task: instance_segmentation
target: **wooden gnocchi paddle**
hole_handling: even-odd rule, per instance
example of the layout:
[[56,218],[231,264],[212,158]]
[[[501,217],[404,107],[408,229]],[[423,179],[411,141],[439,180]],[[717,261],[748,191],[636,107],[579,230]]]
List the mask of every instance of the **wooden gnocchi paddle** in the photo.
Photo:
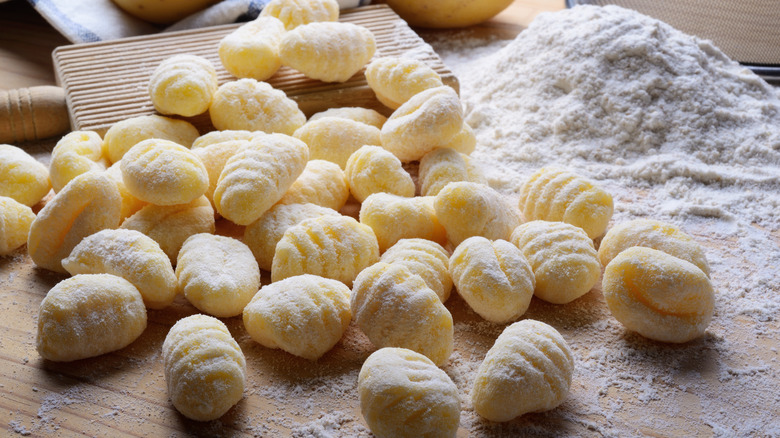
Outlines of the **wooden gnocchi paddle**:
[[39,140],[65,133],[70,129],[70,124],[64,89],[56,86],[36,86],[34,87],[9,90],[0,90],[0,143],[8,143],[13,144],[26,141]]

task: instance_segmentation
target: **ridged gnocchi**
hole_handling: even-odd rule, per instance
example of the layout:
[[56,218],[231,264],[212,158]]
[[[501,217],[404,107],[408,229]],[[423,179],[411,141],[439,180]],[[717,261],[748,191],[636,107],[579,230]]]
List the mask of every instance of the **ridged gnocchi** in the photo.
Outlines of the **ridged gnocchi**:
[[477,236],[464,240],[454,251],[449,261],[450,272],[457,291],[474,311],[488,321],[501,324],[517,320],[527,310],[534,292],[535,280],[533,270],[519,249],[508,241],[502,240],[491,241],[483,237]]
[[213,199],[216,209],[222,216],[239,225],[247,225],[257,220],[266,211],[279,201],[287,190],[303,171],[309,158],[309,150],[304,142],[283,134],[269,134],[255,139],[241,149],[226,162],[215,188]]
[[141,295],[133,285],[123,278],[107,274],[88,274],[71,277],[56,284],[42,300],[39,308],[36,341],[36,348],[42,358],[56,362],[72,361],[97,356],[124,348],[140,336],[147,326],[147,314]]
[[459,425],[460,413],[460,402],[457,387],[447,374],[436,366],[432,361],[423,355],[408,349],[387,347],[378,350],[371,354],[362,365],[358,378],[358,390],[362,414],[372,433],[379,438],[422,437],[437,438],[455,437]]
[[162,350],[164,374],[169,396],[174,407],[185,417],[198,421],[208,421],[218,419],[243,398],[246,376],[246,360],[238,344],[233,338],[224,323],[211,316],[196,314],[179,320],[169,331],[163,343]]
[[593,242],[581,228],[561,222],[551,222],[536,220],[521,225],[511,234],[511,242],[519,248],[533,269],[536,283],[534,293],[538,298],[554,304],[563,304],[573,301],[586,293],[598,282],[601,272],[601,268]]
[[521,187],[519,205],[521,211],[527,220],[561,221],[582,228],[591,239],[601,236],[605,231],[612,216],[614,208],[612,196],[596,184],[585,178],[565,170],[553,168],[542,168],[531,176]]
[[148,203],[137,198],[131,194],[124,183],[121,170],[121,159],[120,162],[112,164],[105,172],[116,184],[119,191],[121,203],[120,214],[120,221],[124,221],[126,218],[131,216],[148,204]]
[[376,127],[352,120],[340,118],[328,117],[308,122],[294,133],[294,137],[303,141],[309,146],[310,154],[310,159],[320,159],[334,162],[344,169],[350,156],[361,147],[365,145],[380,145],[380,130]]
[[311,203],[336,210],[341,209],[347,202],[350,192],[344,172],[337,164],[326,160],[315,160],[308,161],[300,176],[296,179],[278,202],[282,204],[300,204]]
[[449,270],[449,255],[445,249],[437,243],[429,240],[418,238],[402,239],[386,250],[380,258],[381,262],[399,264],[405,266],[413,273],[418,275],[425,281],[426,285],[434,291],[442,302],[446,302],[450,295],[453,285]]
[[381,129],[383,125],[386,121],[387,117],[373,109],[358,107],[341,107],[337,108],[332,108],[313,114],[308,121],[311,122],[326,117],[333,117],[347,119],[367,124],[375,127]]
[[104,171],[108,166],[107,158],[103,155],[103,139],[94,131],[75,131],[69,133],[60,139],[52,150],[49,168],[49,176],[52,187],[55,193],[60,191],[70,180],[83,173],[90,171]]
[[284,23],[273,17],[261,16],[254,20],[244,24],[221,40],[218,47],[218,53],[222,64],[229,73],[238,78],[250,78],[260,81],[264,81],[274,75],[281,66],[281,60],[279,54],[279,45],[285,32]]
[[273,88],[270,84],[247,78],[227,82],[220,86],[214,96],[209,112],[212,123],[217,130],[233,130],[262,131],[268,133],[279,133],[291,135],[306,122],[306,118],[295,101],[287,97],[284,91]]
[[420,191],[423,196],[436,196],[448,183],[462,181],[488,184],[482,172],[471,160],[467,155],[450,148],[438,148],[424,155],[420,161],[418,177],[420,185]]
[[283,23],[286,30],[291,30],[301,25],[313,22],[332,21],[337,21],[339,17],[339,3],[335,0],[273,0],[264,6],[259,17],[274,17],[278,19]]
[[415,184],[410,174],[405,171],[400,160],[391,153],[380,146],[368,146],[363,146],[352,154],[346,162],[345,173],[350,191],[357,201],[362,202],[370,195],[374,193],[387,193],[405,197],[413,197],[415,193]]
[[434,197],[405,197],[384,193],[374,193],[366,198],[361,205],[359,216],[360,222],[369,226],[374,232],[379,244],[380,251],[383,252],[402,239],[409,238],[420,238],[430,240],[442,245],[446,245],[447,237],[445,229],[439,221],[434,206]]
[[214,191],[215,191],[221,174],[228,160],[232,157],[242,148],[249,144],[250,140],[228,140],[191,150],[200,160],[204,166],[207,172],[209,184],[205,194],[206,198],[215,206],[213,199]]
[[279,348],[291,354],[311,360],[316,360],[331,349],[341,338],[351,321],[350,298],[350,289],[342,282],[313,275],[304,274],[292,277],[267,285],[260,289],[243,311],[243,322],[248,333],[258,343],[269,348]]
[[373,60],[366,68],[365,76],[368,84],[380,102],[391,109],[396,109],[415,95],[427,89],[438,87],[443,85],[441,78],[435,71],[422,61],[413,58],[391,57],[382,57]]
[[254,139],[255,137],[265,135],[265,133],[261,131],[233,130],[218,130],[216,131],[211,131],[196,138],[191,145],[190,149],[194,151],[201,148],[224,142],[228,142],[246,140],[246,141]]
[[186,147],[190,147],[194,140],[200,135],[196,127],[186,121],[158,115],[150,115],[133,117],[114,123],[107,131],[104,136],[104,143],[105,153],[113,164],[119,162],[127,151],[141,141],[149,139],[157,139],[168,140]]
[[147,308],[162,309],[171,304],[177,293],[176,277],[170,261],[157,242],[138,231],[122,229],[106,229],[86,237],[74,247],[69,256],[61,261],[65,270],[72,275],[87,274],[110,274],[126,279],[137,288]]
[[161,114],[168,115],[178,115],[186,117],[191,117],[204,113],[208,110],[218,86],[216,70],[209,60],[200,56],[188,54],[178,54],[165,59],[159,64],[151,75],[148,87],[150,97],[155,109]]
[[466,155],[470,154],[475,150],[477,142],[475,133],[471,127],[464,121],[462,128],[456,135],[446,142],[438,146],[440,148],[449,148]]
[[511,325],[504,329],[488,352],[477,371],[471,393],[474,410],[481,416],[491,421],[504,422],[529,412],[541,412],[553,409],[562,403],[568,394],[574,369],[574,358],[568,345],[559,332],[552,327],[542,322],[533,320],[522,320]]
[[0,144],[0,195],[12,198],[24,205],[33,206],[39,202],[47,195],[51,188],[48,168],[22,149],[8,144]]
[[363,270],[356,278],[352,289],[351,306],[353,317],[358,326],[376,347],[398,347],[410,349],[426,356],[437,366],[446,363],[453,350],[453,321],[450,313],[433,290],[429,288],[421,277],[413,273],[403,265],[378,262]]
[[662,342],[684,343],[703,335],[713,316],[714,310],[714,291],[707,275],[699,268],[692,263],[655,249],[637,246],[626,249],[613,258],[605,268],[602,289],[607,306],[614,317],[629,330],[634,331],[645,337]]
[[283,64],[297,70],[307,77],[327,82],[345,82],[358,72],[370,61],[376,50],[376,42],[373,33],[364,27],[350,23],[340,22],[315,22],[299,26],[289,31],[283,37],[280,46],[280,56]]
[[0,256],[8,255],[26,243],[31,224],[36,217],[31,208],[19,202],[12,198],[4,196],[0,196]]

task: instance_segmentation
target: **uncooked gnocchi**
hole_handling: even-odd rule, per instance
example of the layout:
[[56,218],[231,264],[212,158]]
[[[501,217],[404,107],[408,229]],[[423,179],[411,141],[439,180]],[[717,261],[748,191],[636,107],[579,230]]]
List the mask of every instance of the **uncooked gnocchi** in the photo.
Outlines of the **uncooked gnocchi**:
[[272,264],[271,277],[273,282],[301,274],[313,274],[340,281],[350,286],[359,272],[379,260],[379,249],[376,238],[371,228],[348,216],[324,215],[316,218],[307,219],[287,229],[276,247]]
[[457,387],[447,374],[425,356],[408,349],[387,347],[378,350],[371,354],[362,365],[358,378],[358,390],[362,414],[372,433],[379,438],[421,437],[436,438],[455,437],[459,425],[460,413],[460,403]]
[[342,282],[313,275],[304,274],[292,277],[267,285],[260,289],[243,311],[243,322],[248,333],[258,343],[269,348],[279,348],[291,354],[311,360],[316,360],[331,349],[341,338],[351,321],[350,298],[350,289]]
[[376,127],[352,120],[342,118],[328,117],[308,122],[294,133],[295,137],[303,141],[310,147],[310,159],[321,159],[334,162],[344,169],[349,158],[356,150],[365,145],[380,145],[380,130]]
[[662,342],[684,343],[703,335],[713,316],[714,310],[714,291],[707,275],[699,268],[692,263],[655,249],[637,246],[626,249],[613,258],[605,269],[602,287],[606,303],[613,316],[628,329],[636,332],[645,337]]
[[463,181],[487,184],[487,181],[481,171],[471,160],[468,156],[450,148],[438,148],[424,155],[420,161],[418,177],[420,185],[420,191],[423,196],[436,196],[448,183]]
[[426,283],[439,297],[442,302],[446,302],[450,295],[453,284],[449,270],[449,255],[445,249],[437,243],[429,240],[416,238],[401,239],[382,254],[380,261],[387,263],[393,263],[405,266],[413,273],[419,275]]
[[441,78],[436,72],[422,61],[413,58],[391,57],[381,57],[373,60],[366,68],[365,76],[368,84],[380,102],[391,109],[396,109],[415,95],[427,89],[438,87],[443,85]]
[[9,254],[26,243],[28,234],[35,215],[31,208],[19,202],[12,198],[4,196],[0,196],[0,256],[4,256]]
[[490,421],[505,422],[529,412],[541,412],[553,409],[562,403],[569,392],[574,368],[574,358],[568,345],[559,332],[552,327],[542,322],[533,320],[522,320],[507,327],[496,340],[478,369],[472,389],[471,396],[475,412]]
[[147,327],[147,313],[140,293],[132,284],[123,278],[107,274],[75,275],[56,284],[42,300],[39,308],[36,341],[36,348],[42,358],[53,361],[72,361],[97,356],[124,348],[138,338]]
[[310,160],[299,177],[295,180],[279,201],[280,204],[300,204],[311,203],[336,210],[341,209],[347,202],[350,192],[344,172],[337,164],[326,160]]
[[208,421],[218,419],[243,398],[246,376],[246,362],[242,351],[223,322],[211,316],[196,314],[179,320],[169,331],[163,343],[162,350],[164,373],[170,399],[175,408],[186,417],[198,421]]
[[301,25],[313,22],[332,21],[337,21],[339,17],[339,3],[335,0],[273,0],[264,6],[259,17],[274,17],[278,19],[283,23],[286,30],[291,30]]
[[112,163],[118,163],[127,151],[141,141],[149,139],[156,139],[169,140],[185,147],[190,147],[194,140],[199,137],[199,132],[193,125],[186,121],[163,116],[155,115],[138,116],[120,121],[112,125],[104,135],[104,144],[105,152]]
[[309,119],[310,122],[326,117],[330,117],[343,118],[367,124],[375,127],[381,129],[388,118],[375,110],[367,108],[355,107],[340,107],[338,108],[332,108],[313,114]]
[[591,239],[601,236],[606,229],[614,209],[612,196],[590,180],[565,170],[553,168],[542,168],[530,177],[528,181],[524,183],[520,190],[520,196],[519,207],[527,221],[536,220],[559,221],[571,224],[584,229]]
[[437,365],[442,365],[447,361],[453,350],[453,321],[450,313],[433,290],[429,288],[421,277],[413,273],[403,265],[378,262],[360,272],[355,280],[351,297],[351,306],[353,317],[358,326],[376,347],[398,347],[410,349],[426,356]]
[[218,81],[216,71],[210,61],[200,56],[188,54],[178,54],[170,57],[162,61],[151,75],[148,88],[151,101],[158,112],[165,115],[176,115],[191,117],[204,113],[208,110],[218,86]]
[[49,171],[49,176],[53,190],[58,193],[70,180],[83,173],[90,171],[104,171],[108,166],[107,158],[103,155],[103,139],[94,131],[74,131],[61,138],[52,150]]
[[376,42],[373,33],[364,27],[350,23],[340,22],[315,22],[299,26],[285,34],[282,39],[280,47],[280,56],[283,64],[297,70],[307,77],[327,82],[345,82],[358,72],[370,61],[376,50]]
[[240,149],[249,144],[249,140],[228,140],[212,144],[205,147],[200,147],[191,151],[201,160],[207,172],[209,184],[206,190],[205,195],[214,207],[213,196],[215,191],[221,174],[228,160],[237,153]]
[[171,304],[177,293],[176,277],[170,261],[157,242],[138,231],[122,229],[106,229],[85,237],[62,262],[64,269],[72,275],[85,274],[109,274],[124,278],[136,287],[140,293],[147,308],[162,309]]
[[511,242],[519,248],[532,267],[536,281],[534,294],[541,299],[554,304],[563,304],[573,301],[586,293],[598,282],[601,272],[601,268],[593,242],[581,228],[561,222],[550,222],[538,220],[521,225],[511,234]]
[[115,163],[108,168],[105,173],[108,176],[115,182],[119,191],[121,202],[120,217],[120,221],[124,221],[126,218],[131,216],[148,204],[148,203],[137,198],[129,191],[124,183],[121,170],[121,159],[119,163]]
[[446,142],[438,146],[440,148],[449,148],[466,155],[470,154],[475,150],[477,142],[475,133],[471,127],[465,122],[464,122],[461,130],[456,135]]
[[200,136],[194,140],[190,148],[190,149],[194,151],[201,148],[224,142],[247,140],[251,140],[258,136],[266,135],[261,131],[233,130],[222,130],[220,131],[212,131]]
[[229,73],[238,78],[248,78],[263,81],[273,76],[281,66],[281,60],[279,54],[279,47],[282,37],[285,32],[284,24],[279,20],[273,17],[261,17],[244,24],[221,40],[218,47],[219,56],[222,64]]
[[534,292],[535,280],[533,270],[519,249],[508,241],[502,240],[491,241],[483,237],[476,236],[465,240],[454,251],[449,262],[450,272],[457,291],[474,311],[485,319],[495,323],[502,324],[517,320],[527,310]]
[[359,216],[360,222],[371,227],[377,238],[382,253],[401,239],[410,238],[420,238],[430,240],[442,245],[446,245],[447,239],[446,231],[439,221],[434,208],[434,197],[405,197],[384,193],[376,193],[367,197],[361,205]]
[[410,174],[404,170],[401,161],[391,153],[380,146],[372,146],[368,145],[360,148],[351,155],[346,163],[345,172],[350,191],[357,201],[362,202],[370,195],[374,193],[387,193],[405,197],[413,197],[415,193],[415,184]]
[[0,196],[10,197],[23,204],[29,206],[35,205],[47,195],[51,188],[48,169],[41,163],[22,149],[11,145],[0,144]]
[[306,122],[306,118],[295,101],[287,97],[284,91],[273,88],[270,84],[246,78],[228,82],[220,86],[214,96],[209,112],[212,123],[217,130],[235,130],[262,131],[268,133],[279,133],[291,135]]

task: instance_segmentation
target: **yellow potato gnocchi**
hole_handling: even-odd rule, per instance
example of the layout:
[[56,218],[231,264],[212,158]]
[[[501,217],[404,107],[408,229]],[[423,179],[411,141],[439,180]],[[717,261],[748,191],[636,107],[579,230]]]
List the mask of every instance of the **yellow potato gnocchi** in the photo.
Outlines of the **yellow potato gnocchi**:
[[211,131],[195,139],[190,148],[190,149],[194,151],[201,148],[224,142],[228,142],[246,140],[251,140],[259,136],[265,135],[265,133],[261,131],[233,130],[224,130],[220,131]]
[[306,122],[306,118],[295,101],[287,97],[284,91],[273,88],[270,84],[247,78],[227,82],[219,87],[214,96],[209,112],[212,123],[217,130],[233,130],[262,131],[268,133],[279,133],[291,135]]
[[191,151],[201,160],[207,172],[209,184],[206,190],[205,195],[215,208],[213,197],[215,191],[221,174],[228,160],[232,157],[242,148],[249,144],[250,140],[229,140],[211,144],[205,147],[200,147]]
[[523,320],[508,326],[497,339],[478,368],[471,392],[472,403],[477,414],[491,421],[504,422],[529,412],[541,412],[553,409],[562,403],[568,394],[574,369],[574,358],[568,345],[559,332],[552,327],[542,322],[534,320]]
[[421,159],[424,155],[437,147],[449,141],[462,130],[463,122],[463,114],[461,102],[455,90],[448,86],[433,87],[415,95],[393,112],[381,129],[381,145],[395,155],[404,163]]
[[83,173],[90,171],[104,171],[108,166],[107,158],[103,154],[103,139],[94,131],[74,131],[66,135],[59,140],[52,151],[49,169],[49,176],[52,187],[55,193],[60,191],[70,180]]
[[255,221],[278,201],[303,171],[309,158],[309,151],[305,143],[292,137],[281,134],[271,134],[256,138],[227,160],[217,183],[213,197],[215,208],[222,216],[239,225],[248,225]]
[[233,338],[224,323],[211,316],[196,314],[179,320],[169,331],[163,343],[162,350],[164,374],[169,396],[174,407],[187,418],[198,421],[208,421],[218,419],[243,398],[246,376],[246,360],[238,344]]
[[590,180],[565,170],[553,168],[542,168],[530,177],[521,187],[519,206],[521,211],[527,220],[561,221],[584,229],[588,236],[593,239],[602,235],[606,229],[614,209],[612,196]]
[[243,322],[248,333],[255,341],[268,348],[279,348],[291,354],[311,360],[316,360],[331,349],[341,338],[351,321],[350,298],[350,289],[342,282],[313,275],[304,274],[292,277],[264,286],[252,299],[243,312]]
[[218,86],[218,81],[216,71],[210,61],[200,56],[188,54],[178,54],[170,57],[162,61],[152,74],[148,85],[150,98],[156,110],[160,113],[166,115],[176,115],[191,117],[204,113],[208,110]]
[[410,174],[405,171],[400,160],[391,153],[380,146],[363,146],[352,154],[346,163],[345,172],[350,191],[357,201],[362,202],[370,195],[374,193],[387,193],[405,197],[413,197],[415,193],[415,184]]
[[97,356],[124,348],[138,338],[147,327],[147,315],[140,292],[129,282],[123,278],[107,274],[92,274],[88,275],[77,275],[57,283],[42,300],[39,308],[36,341],[36,348],[41,357],[48,360],[60,362],[71,361]]
[[49,172],[45,165],[41,163],[22,149],[11,145],[0,144],[0,195],[12,198],[23,205],[32,206],[38,203],[47,195],[51,188],[49,177]]
[[334,162],[344,169],[350,156],[361,147],[365,145],[380,145],[380,132],[378,128],[348,119],[328,117],[308,122],[294,133],[295,137],[303,141],[309,146],[310,154],[310,159],[320,159]]
[[413,273],[418,275],[425,281],[426,285],[434,291],[442,302],[446,302],[450,295],[453,284],[449,270],[449,255],[445,249],[437,243],[429,240],[417,238],[401,239],[381,255],[380,262],[399,264],[405,266]]
[[468,156],[450,148],[438,148],[424,155],[420,161],[418,176],[421,194],[425,196],[436,196],[448,183],[464,181],[487,184],[487,181],[482,172],[471,160]]
[[550,222],[538,220],[521,225],[511,234],[511,242],[519,248],[533,269],[536,283],[534,293],[538,298],[554,304],[563,304],[573,301],[586,293],[598,282],[601,272],[601,268],[593,242],[581,228],[561,222]]
[[351,306],[353,317],[358,326],[376,347],[397,347],[410,349],[426,356],[437,366],[446,363],[453,350],[453,321],[450,313],[433,290],[429,288],[421,277],[413,273],[403,265],[378,262],[360,272],[355,280],[351,297]]
[[115,163],[105,170],[105,174],[111,178],[116,184],[119,191],[121,201],[120,218],[120,222],[136,213],[148,203],[137,198],[129,191],[124,183],[121,170],[121,159],[119,163]]
[[176,277],[170,261],[157,242],[138,231],[122,229],[106,229],[86,237],[74,247],[69,256],[62,260],[62,265],[66,271],[72,275],[85,274],[109,274],[124,278],[134,285],[140,293],[146,307],[153,309],[162,309],[171,304],[177,293]]
[[280,56],[283,64],[297,70],[307,77],[325,82],[345,82],[362,69],[372,58],[376,50],[376,42],[373,33],[364,27],[350,23],[340,22],[315,22],[299,26],[284,35],[280,45]]
[[449,267],[453,282],[458,292],[475,312],[488,321],[500,324],[515,321],[526,312],[534,292],[535,280],[533,270],[519,249],[508,241],[502,240],[491,241],[483,237],[476,236],[465,240],[454,251],[449,261]]
[[621,252],[631,247],[636,246],[646,247],[662,251],[666,253],[694,264],[708,276],[711,274],[704,249],[690,236],[674,225],[651,219],[637,219],[618,224],[611,228],[602,239],[598,251],[599,260],[604,267]]
[[411,238],[420,238],[430,240],[442,245],[446,244],[447,240],[446,231],[439,221],[434,208],[434,197],[405,197],[384,193],[376,193],[367,197],[361,205],[359,216],[360,222],[369,226],[374,232],[378,240],[380,251],[383,252],[402,239]]
[[473,130],[468,124],[464,122],[461,130],[447,142],[440,145],[439,148],[449,148],[466,155],[470,154],[475,150],[477,142],[475,134]]
[[278,203],[283,204],[303,204],[310,203],[337,210],[341,209],[347,202],[350,192],[344,172],[337,164],[324,160],[310,160],[306,165],[302,173],[293,183]]
[[366,68],[365,75],[367,83],[381,103],[392,109],[396,109],[415,95],[425,90],[443,85],[441,78],[435,71],[422,61],[413,58],[391,57],[382,57],[373,60]]
[[140,142],[149,139],[157,139],[168,140],[186,147],[190,147],[194,140],[199,137],[199,132],[192,124],[186,121],[158,115],[147,115],[134,117],[120,121],[112,125],[104,135],[104,143],[105,153],[113,164],[119,162],[127,151]]
[[473,236],[481,236],[493,240],[502,239],[508,241],[513,231],[521,222],[520,214],[501,193],[484,184],[469,182],[452,182],[443,187],[434,198],[434,206],[437,217],[445,229],[449,240],[455,247],[466,239]]
[[205,167],[197,155],[187,148],[171,141],[158,139],[148,139],[140,142],[128,150],[121,161],[120,167],[124,184],[130,193],[140,200],[157,205],[169,205],[186,204],[204,195],[209,185],[208,173]]
[[190,236],[184,243],[178,255],[175,273],[178,283],[178,289],[192,305],[202,312],[218,317],[232,317],[240,314],[261,286],[260,270],[250,249],[241,241],[228,237],[205,233]]
[[245,24],[223,38],[219,43],[218,52],[221,62],[227,71],[238,78],[251,78],[259,81],[263,81],[273,76],[281,66],[281,60],[279,54],[279,47],[282,37],[285,32],[284,24],[275,17],[261,16],[256,19]]
[[308,121],[311,122],[326,117],[330,117],[343,118],[367,124],[375,127],[381,129],[387,118],[383,115],[375,110],[367,108],[355,107],[342,107],[338,108],[333,108],[313,114]]
[[245,227],[244,241],[251,249],[261,269],[271,272],[276,245],[282,238],[287,229],[307,219],[314,218],[324,215],[339,216],[338,212],[332,209],[309,203],[304,204],[277,204],[265,213],[256,221]]
[[299,26],[313,22],[332,21],[337,21],[339,17],[339,3],[335,0],[273,0],[264,6],[259,17],[272,17],[276,18],[282,22],[286,30],[291,30]]
[[276,247],[272,264],[271,277],[274,282],[290,277],[303,274],[312,274],[341,281],[349,287],[360,271],[379,260],[379,250],[376,238],[371,228],[350,217],[338,215],[324,215],[316,218],[307,219],[287,229]]
[[698,267],[687,261],[655,249],[637,246],[626,249],[613,258],[605,269],[602,289],[607,306],[614,317],[628,329],[653,340],[674,343],[684,343],[703,335],[713,316],[714,310],[714,291],[707,275]]
[[19,202],[12,198],[4,196],[0,196],[0,256],[8,255],[26,243],[31,224],[36,217],[31,208]]
[[434,438],[442,438],[455,437],[459,425],[460,413],[460,403],[457,387],[447,374],[425,356],[408,349],[387,347],[378,350],[371,354],[362,365],[358,378],[358,390],[362,415],[374,435],[379,438],[423,437]]
[[61,262],[83,238],[104,229],[116,228],[120,222],[121,200],[117,186],[112,179],[103,172],[87,172],[76,177],[69,183],[42,208],[31,225],[27,242],[28,252],[34,263],[41,268],[66,274]]

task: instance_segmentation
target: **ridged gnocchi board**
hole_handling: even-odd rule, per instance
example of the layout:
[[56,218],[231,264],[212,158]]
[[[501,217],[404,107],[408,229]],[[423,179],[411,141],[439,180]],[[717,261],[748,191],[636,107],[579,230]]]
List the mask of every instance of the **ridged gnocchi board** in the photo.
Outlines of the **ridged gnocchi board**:
[[[220,84],[236,79],[221,66],[217,50],[219,41],[242,24],[231,24],[206,28],[127,38],[105,42],[80,44],[58,47],[53,53],[56,80],[65,90],[71,125],[74,130],[93,130],[103,134],[113,123],[127,118],[155,113],[147,88],[149,77],[160,61],[172,55],[186,53],[202,56],[211,61],[216,68]],[[340,21],[361,25],[372,31],[378,44],[375,56],[409,56],[424,61],[440,75],[444,83],[458,90],[458,79],[444,64],[439,56],[387,5],[373,5],[342,11]],[[368,86],[362,70],[344,83],[326,83],[308,78],[288,67],[282,67],[267,83],[286,92],[307,116],[331,107],[358,106],[372,108],[389,115],[390,110],[377,101],[373,92]],[[214,130],[207,113],[188,119],[203,133]]]

